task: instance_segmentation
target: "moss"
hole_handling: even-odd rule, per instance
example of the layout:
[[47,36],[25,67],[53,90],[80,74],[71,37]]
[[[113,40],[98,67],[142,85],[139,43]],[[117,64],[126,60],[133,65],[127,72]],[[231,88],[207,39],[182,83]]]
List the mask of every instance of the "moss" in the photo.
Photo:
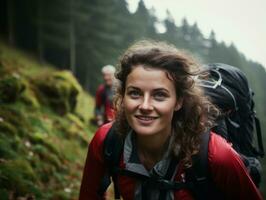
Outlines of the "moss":
[[65,154],[65,159],[63,163],[67,165],[65,166],[68,166],[73,163],[82,163],[82,166],[86,155],[86,153],[88,144],[87,143],[86,147],[80,148],[81,145],[80,145],[79,141],[64,140],[59,146],[62,152],[63,150]]
[[2,120],[4,119],[0,117],[0,133],[7,133],[14,136],[15,135],[17,134],[17,131],[15,127],[11,124],[6,121]]
[[72,72],[65,70],[63,71],[56,71],[53,76],[55,78],[58,80],[62,80],[70,82],[72,86],[73,87],[74,87],[79,93],[82,89],[80,85],[76,79],[73,75]]
[[57,155],[55,154],[54,154],[48,150],[45,146],[39,145],[35,145],[32,150],[39,155],[39,156],[41,160],[49,163],[53,165],[58,169],[60,169],[60,161]]
[[[10,137],[10,135],[6,134],[0,133],[0,158],[7,159],[14,159],[24,154],[24,156],[27,152],[25,148],[23,143],[19,137],[17,136]],[[18,153],[19,151],[20,155]]]
[[26,104],[27,105],[31,106],[35,108],[39,108],[40,106],[40,104],[38,100],[34,91],[33,85],[26,81],[24,81],[25,88],[23,92],[22,92],[20,96],[20,100]]
[[17,99],[21,94],[25,88],[25,86],[22,81],[20,76],[17,74],[12,74],[0,79],[0,102],[5,103],[11,103],[16,101]]
[[59,191],[56,191],[53,196],[52,199],[59,200],[69,200],[70,199],[70,195],[66,192],[63,190]]
[[71,113],[68,113],[66,116],[66,117],[70,122],[75,124],[81,129],[83,129],[85,125],[84,122],[81,121],[79,117]]
[[32,115],[28,117],[28,120],[31,125],[32,129],[33,129],[35,134],[39,134],[39,136],[44,138],[47,137],[48,137],[49,133],[53,132],[52,131],[52,127],[51,120],[47,120],[47,117],[43,117],[42,115],[38,115],[36,116]]
[[11,61],[2,58],[1,60],[0,58],[0,79],[1,79],[7,76],[8,75],[13,74],[11,73],[16,73],[17,70],[16,69],[10,62]]
[[36,186],[37,180],[33,170],[29,164],[24,160],[16,159],[18,160],[12,160],[0,163],[0,188],[4,188],[8,190],[11,190],[16,192],[16,196],[24,195],[28,193],[28,191],[34,190],[35,189],[36,191]]
[[[44,163],[42,159],[35,151],[34,155],[29,158],[28,159],[28,160],[30,164],[34,170],[38,177],[38,179],[42,184],[42,186],[49,184],[50,180],[53,179],[53,175],[55,171],[55,168],[51,163],[45,162]],[[45,189],[40,186],[40,189],[44,190]]]
[[61,137],[65,138],[63,139],[79,141],[79,144],[84,147],[85,146],[87,145],[88,139],[88,134],[85,130],[85,126],[87,126],[79,120],[79,118],[74,115],[70,114],[70,115],[68,114],[66,118],[69,120],[67,121],[57,123],[57,128],[60,132]]
[[79,117],[83,122],[87,124],[92,117],[93,117],[94,109],[94,105],[95,103],[94,98],[91,97],[91,96],[84,92],[82,92],[78,97],[78,102],[75,111],[75,115]]
[[52,143],[48,142],[47,137],[47,135],[39,132],[38,132],[36,133],[35,133],[29,137],[29,138],[31,142],[32,143],[37,145],[38,144],[45,146],[45,148],[47,148],[50,152],[59,156],[61,156],[59,151],[57,149]]
[[[26,58],[23,53],[19,53],[2,46],[0,41],[0,80],[3,90],[0,90],[0,156],[0,199],[4,198],[11,199],[25,199],[29,198],[38,199],[76,199],[78,195],[79,186],[81,178],[84,159],[85,159],[87,148],[88,135],[92,135],[87,123],[92,113],[94,100],[87,94],[85,94],[81,87],[70,71],[58,71],[43,65],[41,66],[30,58]],[[7,86],[12,89],[11,96],[8,92]],[[4,101],[1,100],[4,94]]]
[[44,66],[38,62],[36,58],[22,51],[17,50],[19,49],[14,49],[9,46],[10,45],[4,44],[1,40],[0,42],[0,59],[3,63],[4,68],[8,70],[9,71],[18,71],[24,76],[30,77],[35,76],[40,73],[47,72],[52,72],[54,71],[54,67],[50,65],[46,64]]
[[0,158],[3,159],[11,159],[16,157],[17,156],[16,152],[12,150],[11,145],[8,141],[2,138],[0,138]]
[[[17,154],[17,156],[25,155],[28,154],[28,150],[25,146],[25,142],[23,142],[23,141],[20,137],[16,135],[14,138],[10,138],[10,141],[12,142],[10,142],[12,150],[16,152]],[[18,153],[19,151],[19,155]]]
[[62,131],[65,133],[65,137],[69,139],[81,136],[80,132],[81,133],[83,131],[84,127],[84,123],[82,123],[79,119],[79,118],[72,114],[68,114],[66,118],[69,120],[69,124],[68,122],[67,126],[62,127]]
[[78,83],[70,71],[62,71],[60,72],[55,72],[53,75],[49,74],[48,76],[40,77],[35,80],[36,84],[42,95],[41,98],[43,98],[42,102],[49,105],[52,109],[58,113],[63,115],[69,112],[73,112],[75,109],[78,100],[78,96],[81,91],[82,91],[81,87]]
[[11,108],[6,106],[2,106],[1,108],[0,106],[0,116],[2,123],[1,121],[2,127],[0,124],[0,128],[1,126],[3,130],[8,131],[11,133],[16,133],[16,132],[22,136],[30,132],[31,132],[31,130],[30,125],[25,117],[19,110]]

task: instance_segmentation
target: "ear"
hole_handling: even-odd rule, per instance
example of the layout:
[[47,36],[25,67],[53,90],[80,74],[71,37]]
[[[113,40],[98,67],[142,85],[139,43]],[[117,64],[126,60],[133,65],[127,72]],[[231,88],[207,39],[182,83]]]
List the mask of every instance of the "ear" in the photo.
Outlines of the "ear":
[[181,109],[183,105],[183,98],[179,98],[176,103],[174,111],[177,111]]

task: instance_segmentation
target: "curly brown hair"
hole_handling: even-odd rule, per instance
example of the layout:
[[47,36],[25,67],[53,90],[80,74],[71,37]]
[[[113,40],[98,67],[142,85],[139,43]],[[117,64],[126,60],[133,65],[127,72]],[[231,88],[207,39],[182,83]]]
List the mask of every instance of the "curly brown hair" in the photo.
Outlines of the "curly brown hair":
[[214,121],[220,111],[203,95],[203,91],[195,83],[195,77],[201,73],[199,65],[187,52],[177,50],[174,46],[162,42],[146,41],[139,41],[130,47],[123,55],[120,60],[119,69],[116,75],[117,80],[116,93],[114,100],[114,105],[116,112],[116,120],[118,132],[124,136],[128,133],[130,127],[126,119],[122,103],[125,92],[125,86],[128,75],[129,75],[134,67],[141,65],[151,68],[157,68],[165,70],[171,80],[173,80],[176,90],[177,98],[183,98],[183,103],[182,108],[174,113],[172,121],[172,137],[174,137],[174,141],[171,147],[172,155],[181,158],[187,166],[191,165],[191,156],[199,151],[200,143],[200,135],[206,131],[214,125]]

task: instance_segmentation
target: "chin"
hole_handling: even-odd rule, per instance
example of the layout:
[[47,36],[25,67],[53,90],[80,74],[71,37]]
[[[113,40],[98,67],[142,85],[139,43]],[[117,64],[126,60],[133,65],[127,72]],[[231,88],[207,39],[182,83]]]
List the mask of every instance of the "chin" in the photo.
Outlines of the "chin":
[[137,135],[147,136],[152,135],[153,135],[158,131],[154,131],[157,130],[153,127],[144,126],[134,125],[136,126],[132,126],[133,130],[135,131]]

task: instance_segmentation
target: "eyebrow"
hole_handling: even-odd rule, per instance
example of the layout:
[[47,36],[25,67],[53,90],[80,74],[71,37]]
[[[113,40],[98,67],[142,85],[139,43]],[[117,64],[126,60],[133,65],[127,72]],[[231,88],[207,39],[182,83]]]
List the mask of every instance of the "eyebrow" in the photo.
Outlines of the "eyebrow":
[[170,92],[166,89],[164,88],[158,88],[154,89],[155,93],[157,91],[164,91],[168,93]]
[[[160,91],[164,91],[168,93],[170,92],[166,89],[164,88],[156,88],[152,90],[155,92]],[[131,89],[140,90],[142,89],[134,86],[129,86],[125,89]]]
[[125,88],[127,89],[131,89],[142,90],[140,88],[133,86],[129,86]]

